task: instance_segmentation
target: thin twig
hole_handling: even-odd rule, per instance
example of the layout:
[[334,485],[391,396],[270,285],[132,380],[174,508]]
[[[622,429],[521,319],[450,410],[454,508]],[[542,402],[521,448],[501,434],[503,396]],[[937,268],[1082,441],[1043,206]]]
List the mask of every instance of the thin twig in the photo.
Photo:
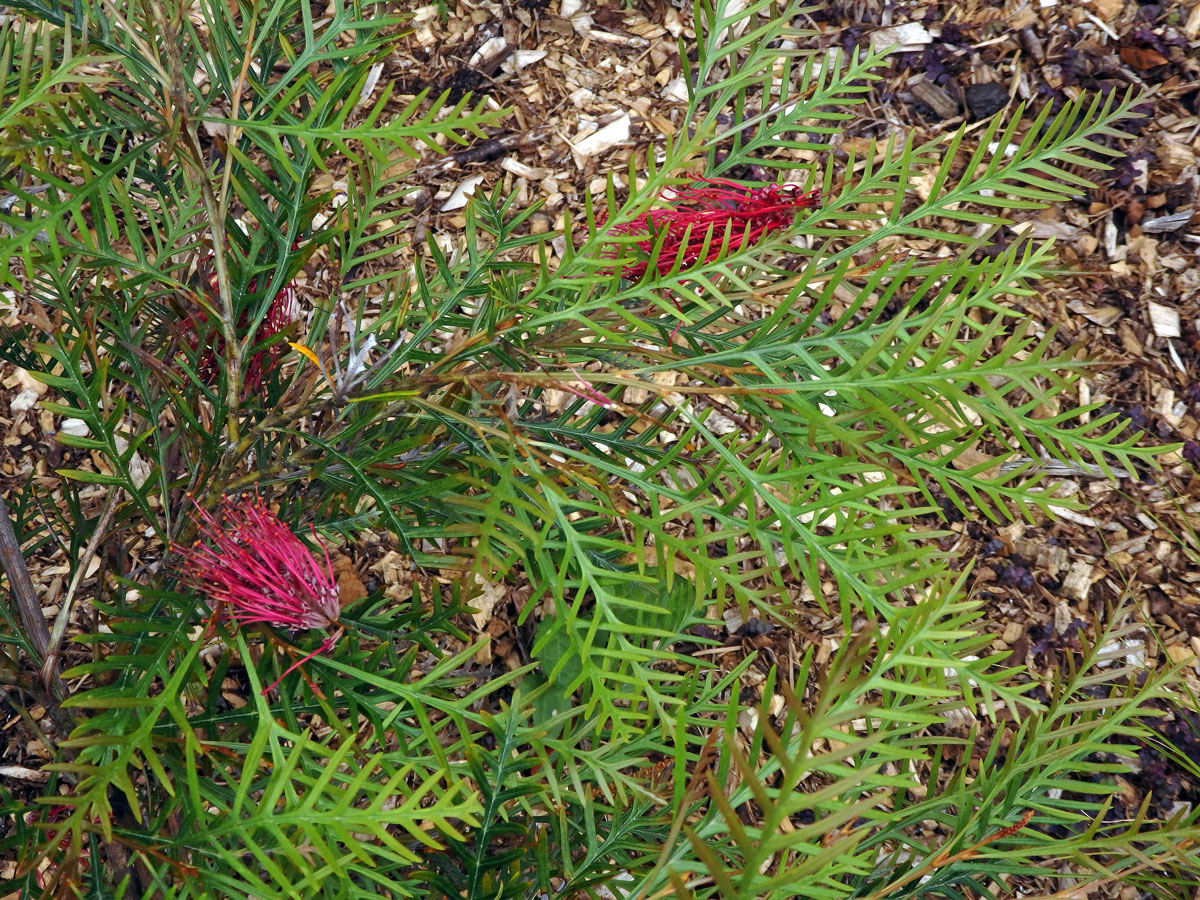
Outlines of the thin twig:
[[49,691],[49,685],[52,680],[59,677],[59,657],[76,593],[115,513],[120,489],[114,487],[110,491],[106,504],[86,548],[77,565],[65,598],[56,617],[53,630],[41,669],[41,675]]
[[1115,875],[1096,876],[1087,881],[1075,884],[1052,894],[1030,895],[1024,900],[1074,900],[1079,897],[1092,895],[1100,888],[1112,885],[1118,882],[1131,883],[1130,876],[1155,868],[1163,868],[1171,858],[1178,858],[1180,853],[1193,849],[1195,842],[1190,838],[1184,838],[1177,846],[1164,850],[1157,856],[1149,858],[1138,864]]
[[691,780],[673,818],[668,836],[663,844],[663,848],[650,875],[643,882],[643,887],[633,900],[644,900],[644,886],[652,884],[669,861],[670,849],[674,847],[685,825],[692,803],[700,798],[706,783],[702,775],[715,751],[716,743],[719,732],[715,728],[709,735],[702,748],[692,773]]
[[[257,16],[250,19],[245,51],[240,72],[234,84],[230,105],[230,119],[236,123],[241,105],[241,96],[247,81],[247,76],[252,59],[257,21]],[[228,213],[229,193],[233,166],[227,158],[224,168],[218,199],[218,208],[223,218]],[[231,148],[237,145],[242,129],[237,124],[230,124],[226,136],[226,147]]]
[[69,557],[70,553],[69,547],[53,526],[51,519],[45,506],[35,487],[31,489],[31,496],[39,511],[46,525],[47,531],[56,544],[66,557]]
[[951,855],[943,850],[929,859],[922,865],[910,871],[869,896],[869,900],[881,900],[894,896],[907,885],[938,869],[977,857],[981,849],[994,842],[1008,838],[1022,829],[1031,821],[1035,812],[1030,808],[1018,821],[987,836],[970,847]]

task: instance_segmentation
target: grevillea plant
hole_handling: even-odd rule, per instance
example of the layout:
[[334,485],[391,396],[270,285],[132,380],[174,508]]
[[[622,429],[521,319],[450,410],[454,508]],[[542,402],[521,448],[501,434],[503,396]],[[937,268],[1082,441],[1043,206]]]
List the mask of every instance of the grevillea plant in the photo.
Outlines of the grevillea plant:
[[[1122,878],[1163,895],[1191,895],[1198,816],[1110,818],[1116,780],[1169,694],[1170,675],[1099,666],[1126,628],[1117,609],[1055,679],[1040,681],[992,656],[978,606],[938,549],[935,518],[953,512],[995,522],[1050,514],[1074,501],[1047,478],[1046,460],[1101,472],[1155,463],[1156,450],[1098,410],[1073,404],[1081,354],[1028,325],[1020,303],[1056,265],[1051,247],[1025,242],[977,254],[1010,214],[1069,199],[1104,162],[1135,99],[1108,95],[1011,115],[925,143],[891,125],[858,154],[835,140],[887,55],[815,51],[798,2],[698,0],[695,43],[678,58],[691,93],[679,132],[635,154],[600,196],[573,194],[562,234],[533,234],[530,207],[494,188],[472,199],[458,246],[416,242],[411,197],[424,161],[505,121],[506,111],[428,93],[401,100],[371,74],[395,52],[405,21],[361,0],[100,4],[15,0],[0,28],[0,198],[0,278],[17,294],[23,330],[0,349],[46,387],[38,410],[60,424],[61,458],[8,496],[24,552],[72,573],[52,633],[35,613],[3,639],[15,663],[9,701],[47,713],[21,719],[46,749],[33,796],[0,786],[4,895],[161,898],[805,897],[820,900],[998,897],[1040,873],[1072,879],[1079,895]],[[708,653],[720,614],[761,617],[787,632],[794,654]],[[306,265],[327,287],[300,290],[305,317],[279,316],[279,298]],[[842,629],[826,659],[799,625],[808,616]],[[334,572],[349,564],[366,590],[335,595]],[[513,652],[495,660],[488,616],[507,628]],[[180,336],[199,307],[211,333],[193,342]],[[942,254],[905,253],[910,238],[938,243]],[[346,172],[344,196],[324,187],[328,171]]]

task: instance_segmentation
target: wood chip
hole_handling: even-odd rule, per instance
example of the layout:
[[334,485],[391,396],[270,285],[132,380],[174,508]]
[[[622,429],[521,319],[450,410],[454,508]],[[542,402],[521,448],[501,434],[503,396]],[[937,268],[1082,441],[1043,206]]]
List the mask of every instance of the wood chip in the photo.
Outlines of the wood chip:
[[507,49],[507,42],[503,36],[495,36],[484,42],[469,59],[468,66],[478,66],[499,56]]
[[515,74],[529,66],[541,61],[547,57],[547,50],[517,50],[501,64],[501,69],[510,74]]
[[662,96],[666,99],[686,104],[689,98],[686,80],[682,76],[678,76],[669,82],[663,89]]
[[877,51],[882,51],[894,46],[894,52],[911,52],[919,50],[933,41],[933,37],[924,26],[916,22],[909,22],[881,29],[871,34],[870,39],[872,47]]
[[602,155],[620,143],[629,139],[631,131],[631,121],[629,115],[625,113],[615,120],[597,131],[585,136],[581,140],[572,141],[572,151],[580,157],[588,158]]
[[502,584],[494,584],[486,580],[480,575],[476,573],[475,578],[476,583],[481,586],[481,591],[470,600],[470,606],[477,611],[471,615],[476,628],[481,631],[485,628],[491,618],[496,607],[507,595],[507,588]]
[[519,177],[531,179],[539,179],[544,177],[544,170],[532,167],[518,160],[511,156],[506,156],[501,163],[501,168]]
[[959,103],[945,90],[926,78],[923,78],[911,86],[912,93],[923,103],[928,106],[939,116],[945,120],[959,114]]
[[332,568],[335,576],[339,597],[339,605],[344,607],[360,600],[367,596],[368,592],[365,585],[359,576],[353,561],[348,557],[340,554],[333,557],[332,562]]
[[367,103],[375,89],[384,68],[384,62],[378,62],[371,67],[362,87],[357,101],[355,107],[357,108]]
[[441,212],[447,212],[464,208],[477,188],[485,179],[485,175],[476,175],[463,179],[454,189],[448,198],[441,207]]
[[1077,311],[1090,321],[1098,325],[1106,327],[1111,325],[1121,318],[1123,312],[1121,308],[1115,306],[1109,305],[1097,308],[1082,307]]
[[1191,648],[1180,644],[1174,644],[1166,647],[1166,653],[1171,662],[1175,664],[1184,663],[1194,663],[1196,659],[1196,654]]
[[1193,210],[1187,209],[1169,215],[1142,222],[1140,227],[1143,232],[1148,234],[1172,232],[1181,229],[1189,223],[1195,214]]
[[1149,302],[1148,306],[1151,325],[1156,336],[1164,338],[1177,338],[1181,336],[1180,316],[1177,310],[1154,302]]
[[49,778],[49,773],[33,769],[18,765],[8,765],[6,766],[0,766],[0,777],[39,783],[46,782]]
[[1090,563],[1082,560],[1073,562],[1062,583],[1061,591],[1070,598],[1082,603],[1087,600],[1093,580],[1094,566]]
[[1200,3],[1192,7],[1184,26],[1184,32],[1189,40],[1194,40],[1200,36]]

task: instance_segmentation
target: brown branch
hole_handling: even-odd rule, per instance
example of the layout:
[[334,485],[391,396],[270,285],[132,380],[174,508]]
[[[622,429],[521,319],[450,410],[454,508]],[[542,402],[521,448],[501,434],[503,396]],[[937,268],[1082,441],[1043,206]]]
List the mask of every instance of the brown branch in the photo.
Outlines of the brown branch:
[[1030,809],[1018,821],[987,836],[970,847],[952,855],[943,850],[928,860],[921,866],[912,870],[902,877],[888,884],[885,888],[870,895],[869,900],[880,900],[892,896],[902,888],[937,869],[977,857],[981,849],[989,844],[1012,836],[1027,826],[1034,816],[1034,810]]
[[0,497],[0,564],[8,578],[10,588],[17,610],[26,633],[38,655],[38,664],[43,661],[49,648],[50,636],[47,624],[6,505]]
[[[0,565],[7,576],[10,588],[21,622],[37,656],[36,662],[43,666],[51,643],[49,630],[40,601],[34,586],[6,505],[0,497]],[[45,679],[45,688],[51,697],[57,699],[65,696],[65,686],[56,671]],[[48,704],[48,708],[56,708],[58,704]],[[14,683],[20,683],[19,677]]]
[[166,94],[163,105],[163,114],[179,131],[184,175],[190,186],[199,191],[209,220],[208,225],[213,238],[213,256],[220,307],[217,311],[225,348],[227,372],[226,393],[226,426],[230,442],[235,443],[239,440],[238,412],[243,380],[241,358],[245,345],[238,340],[236,313],[229,273],[225,260],[226,242],[225,220],[206,168],[195,121],[191,115],[178,33],[160,0],[151,0],[149,7],[167,63],[163,85]]

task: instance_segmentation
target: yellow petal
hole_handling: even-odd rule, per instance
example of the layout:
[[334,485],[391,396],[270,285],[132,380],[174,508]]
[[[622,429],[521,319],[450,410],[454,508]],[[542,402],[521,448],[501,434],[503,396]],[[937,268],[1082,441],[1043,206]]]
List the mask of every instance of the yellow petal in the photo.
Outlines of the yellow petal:
[[294,342],[288,342],[290,347],[310,360],[323,374],[332,389],[336,389],[335,386],[329,378],[316,353],[311,349],[305,345]]

